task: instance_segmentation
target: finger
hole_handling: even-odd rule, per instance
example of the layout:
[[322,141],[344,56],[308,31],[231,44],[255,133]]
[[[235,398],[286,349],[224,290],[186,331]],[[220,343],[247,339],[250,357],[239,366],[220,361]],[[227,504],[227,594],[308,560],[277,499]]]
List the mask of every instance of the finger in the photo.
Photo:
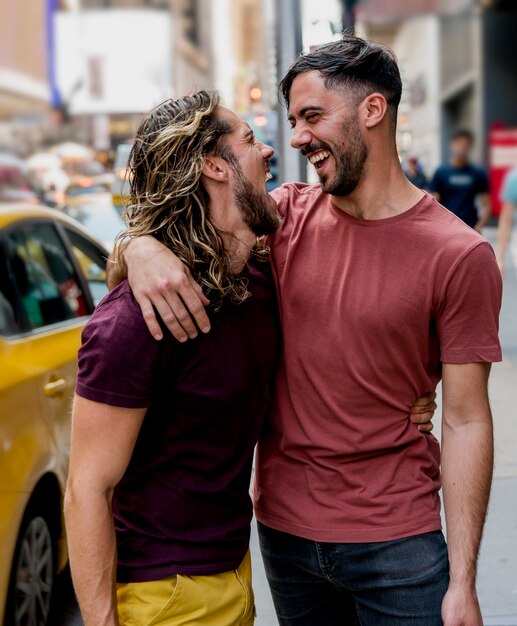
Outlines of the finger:
[[434,424],[431,422],[429,422],[425,424],[420,424],[417,426],[419,431],[424,433],[428,433],[432,431],[434,428]]
[[201,287],[194,279],[189,273],[188,277],[191,284],[191,285],[200,298],[204,306],[208,306],[210,303],[210,301],[204,293]]
[[431,421],[434,415],[434,412],[427,411],[429,412],[424,412],[417,414],[413,414],[411,418],[411,421],[416,424],[423,424],[427,423]]
[[437,410],[437,406],[436,402],[432,401],[428,404],[423,405],[414,405],[411,410],[411,415],[416,415],[424,413],[433,413]]
[[161,340],[163,337],[163,333],[156,317],[154,309],[150,300],[146,297],[138,297],[135,293],[135,298],[141,309],[144,320],[151,335],[157,340]]
[[430,392],[421,397],[414,403],[413,407],[417,407],[426,406],[428,405],[436,399],[436,393],[434,392]]
[[[189,313],[188,317],[190,321],[194,320],[199,328],[206,334],[210,329],[210,322],[205,307],[205,305],[201,299],[198,292],[192,285],[189,279],[186,284],[179,294],[185,306]],[[179,321],[183,324],[182,320]]]
[[[180,298],[175,295],[170,295],[167,300],[165,297],[157,298],[154,303],[155,308],[161,319],[171,333],[178,341],[183,342],[187,341],[189,337],[194,339],[197,335],[197,332]],[[190,324],[186,321],[190,319]]]

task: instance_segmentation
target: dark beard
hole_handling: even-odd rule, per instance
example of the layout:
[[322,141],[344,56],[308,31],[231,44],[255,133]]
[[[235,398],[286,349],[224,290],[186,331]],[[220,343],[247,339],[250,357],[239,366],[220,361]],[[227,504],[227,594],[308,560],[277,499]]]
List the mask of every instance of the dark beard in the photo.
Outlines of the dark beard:
[[273,234],[280,227],[280,217],[278,213],[276,202],[272,199],[266,191],[262,192],[257,191],[245,176],[239,165],[235,169],[235,183],[233,191],[237,205],[242,214],[245,223],[257,237]]
[[335,162],[335,175],[331,180],[321,175],[320,180],[323,191],[334,196],[348,196],[356,189],[360,182],[364,172],[365,164],[368,154],[368,149],[361,135],[356,120],[350,120],[345,127],[344,139],[342,143],[334,148],[324,144],[312,144],[303,149],[303,154],[309,154],[321,149],[329,151]]

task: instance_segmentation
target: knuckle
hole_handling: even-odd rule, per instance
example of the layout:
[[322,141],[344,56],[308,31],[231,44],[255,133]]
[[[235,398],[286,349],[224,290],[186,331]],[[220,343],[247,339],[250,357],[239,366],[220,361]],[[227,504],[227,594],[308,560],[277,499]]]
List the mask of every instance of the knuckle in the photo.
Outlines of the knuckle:
[[143,318],[147,321],[153,321],[155,318],[154,312],[152,310],[148,309],[142,312]]
[[187,321],[190,318],[185,310],[180,310],[176,315],[177,319],[182,323]]

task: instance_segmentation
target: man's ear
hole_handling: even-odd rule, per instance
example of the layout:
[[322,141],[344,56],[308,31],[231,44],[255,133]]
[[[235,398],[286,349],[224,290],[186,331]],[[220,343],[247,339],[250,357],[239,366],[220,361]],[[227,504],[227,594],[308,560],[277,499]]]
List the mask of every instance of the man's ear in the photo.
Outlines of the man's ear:
[[380,124],[385,117],[386,117],[388,105],[385,97],[379,93],[372,93],[360,103],[360,113],[366,128],[372,128]]
[[229,167],[227,162],[223,158],[216,156],[206,156],[202,171],[202,175],[216,182],[227,182],[229,174]]

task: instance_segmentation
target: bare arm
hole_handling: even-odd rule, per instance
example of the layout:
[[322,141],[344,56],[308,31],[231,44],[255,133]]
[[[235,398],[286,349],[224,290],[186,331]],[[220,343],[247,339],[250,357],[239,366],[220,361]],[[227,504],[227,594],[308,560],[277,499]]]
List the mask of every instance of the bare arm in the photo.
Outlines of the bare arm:
[[509,202],[505,202],[502,207],[501,213],[499,219],[497,235],[496,254],[497,260],[502,273],[504,274],[504,265],[506,253],[510,242],[514,219],[514,213],[515,205]]
[[442,608],[444,626],[483,626],[475,587],[478,555],[490,492],[493,468],[493,440],[492,421],[487,389],[490,365],[482,363],[464,364],[443,364],[443,412],[442,457],[443,490],[446,518],[451,580]]
[[475,227],[476,231],[480,232],[488,222],[490,218],[492,211],[492,204],[490,196],[487,192],[479,196],[479,201],[481,209],[481,214]]
[[98,403],[75,396],[72,423],[72,445],[70,470],[65,499],[65,513],[72,577],[85,626],[118,626],[115,594],[116,543],[111,504],[113,489],[122,477],[127,467],[145,414],[145,409],[123,409]]
[[198,335],[197,325],[202,332],[208,332],[211,324],[204,308],[210,303],[203,293],[201,288],[193,279],[188,268],[168,249],[154,238],[149,236],[143,236],[134,239],[128,243],[124,253],[129,282],[150,332],[157,341],[164,336],[157,320],[156,312],[176,339],[183,342]]

